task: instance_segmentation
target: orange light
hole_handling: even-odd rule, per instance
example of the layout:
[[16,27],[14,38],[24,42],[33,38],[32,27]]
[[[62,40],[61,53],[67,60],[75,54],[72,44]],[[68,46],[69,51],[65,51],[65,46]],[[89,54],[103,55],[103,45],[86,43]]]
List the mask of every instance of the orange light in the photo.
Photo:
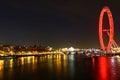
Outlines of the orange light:
[[13,66],[13,59],[11,59],[10,62],[10,68],[14,67]]
[[0,60],[0,69],[1,71],[4,67],[4,60]]
[[24,62],[24,57],[21,57],[21,63],[23,66]]

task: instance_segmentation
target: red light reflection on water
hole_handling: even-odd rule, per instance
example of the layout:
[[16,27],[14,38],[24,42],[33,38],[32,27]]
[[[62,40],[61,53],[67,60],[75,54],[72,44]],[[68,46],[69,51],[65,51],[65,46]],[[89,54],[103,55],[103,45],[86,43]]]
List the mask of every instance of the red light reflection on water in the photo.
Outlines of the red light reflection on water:
[[118,78],[119,74],[118,76],[118,70],[115,70],[120,68],[117,67],[118,63],[117,59],[113,57],[109,57],[101,56],[103,57],[92,58],[92,62],[93,76],[94,80],[120,80]]
[[100,57],[95,60],[93,57],[92,62],[92,64],[94,75],[93,75],[95,79],[96,80],[109,80],[109,76],[108,72],[109,74],[109,70],[108,66],[110,65],[106,57]]
[[[101,58],[99,58],[100,60],[99,60],[99,63],[98,66],[99,66],[99,69],[98,70],[99,70],[99,75],[100,75],[100,78],[98,77],[98,80],[108,80],[108,74],[107,73],[108,72],[108,63],[107,63],[107,58],[106,57],[101,57]],[[102,78],[100,79],[100,78]]]

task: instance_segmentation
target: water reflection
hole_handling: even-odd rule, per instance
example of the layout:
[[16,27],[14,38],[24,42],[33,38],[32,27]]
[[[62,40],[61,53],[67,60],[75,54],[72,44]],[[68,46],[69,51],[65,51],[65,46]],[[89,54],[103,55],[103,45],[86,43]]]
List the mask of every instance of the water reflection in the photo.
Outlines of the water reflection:
[[4,67],[4,60],[0,60],[0,72]]
[[96,80],[118,80],[119,79],[119,75],[117,74],[120,74],[118,71],[120,71],[119,68],[120,70],[120,65],[118,65],[119,63],[119,59],[118,58],[110,57],[100,57],[96,58],[92,58],[92,62],[93,72],[93,76],[95,79]]
[[4,60],[0,60],[0,79],[2,80],[3,74],[4,64]]
[[[107,62],[107,58],[103,57],[101,57],[100,59],[99,57],[98,69],[99,67],[98,72],[99,72],[98,75],[99,73],[98,80],[107,80],[108,78],[108,73],[107,75],[109,63]],[[100,77],[99,78],[99,76],[100,76]]]
[[75,70],[74,65],[74,58],[75,60],[74,55],[69,55],[69,64],[68,62],[69,66],[68,64],[69,68],[70,73],[69,71],[71,78],[72,79],[74,79],[74,68]]
[[81,58],[80,56],[76,55],[75,55],[57,54],[55,55],[44,55],[36,57],[35,56],[21,57],[9,59],[0,60],[0,80],[5,80],[3,79],[10,80],[16,80],[19,78],[22,80],[25,78],[31,80],[67,80],[103,80],[118,80],[120,79],[119,74],[120,76],[120,58],[112,57],[99,57]]
[[60,75],[62,71],[62,67],[61,56],[60,55],[56,55],[56,60],[54,60],[54,64],[56,73],[57,78],[60,78],[62,76]]
[[35,57],[33,56],[29,56],[27,57],[20,57],[16,59],[17,63],[16,61],[17,65],[22,65],[32,63],[34,64],[35,60]]

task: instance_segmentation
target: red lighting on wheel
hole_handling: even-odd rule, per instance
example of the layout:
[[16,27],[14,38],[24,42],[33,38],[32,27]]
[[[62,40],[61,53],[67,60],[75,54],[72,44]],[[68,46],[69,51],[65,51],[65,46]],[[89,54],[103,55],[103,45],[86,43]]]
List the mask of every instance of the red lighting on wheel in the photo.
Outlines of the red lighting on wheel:
[[[113,43],[114,39],[113,41],[114,33],[114,24],[112,14],[109,8],[108,7],[104,7],[101,12],[100,14],[99,23],[99,35],[100,45],[102,50],[110,50],[112,45],[114,42]],[[107,13],[110,27],[109,29],[104,29],[102,25],[103,23],[103,18],[105,11]],[[109,37],[109,41],[107,47],[105,47],[103,39],[103,33],[106,32],[107,33]]]

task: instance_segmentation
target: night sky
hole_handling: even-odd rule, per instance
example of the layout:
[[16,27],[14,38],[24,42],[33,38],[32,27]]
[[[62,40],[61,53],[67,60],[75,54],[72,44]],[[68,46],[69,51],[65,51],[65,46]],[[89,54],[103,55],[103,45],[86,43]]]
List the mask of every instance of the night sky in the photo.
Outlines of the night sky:
[[113,15],[115,27],[115,40],[118,44],[119,46],[120,42],[120,0],[7,0],[2,1],[4,2],[0,1],[0,43],[6,44],[25,45],[35,45],[33,44],[40,45],[46,45],[51,46],[55,48],[67,47],[71,47],[72,46],[76,48],[93,48],[91,47],[99,48],[98,26],[99,17],[101,9],[105,6],[109,6]]

